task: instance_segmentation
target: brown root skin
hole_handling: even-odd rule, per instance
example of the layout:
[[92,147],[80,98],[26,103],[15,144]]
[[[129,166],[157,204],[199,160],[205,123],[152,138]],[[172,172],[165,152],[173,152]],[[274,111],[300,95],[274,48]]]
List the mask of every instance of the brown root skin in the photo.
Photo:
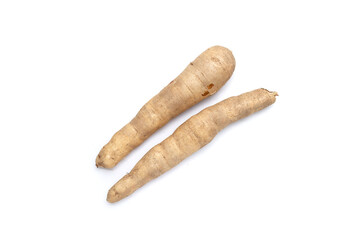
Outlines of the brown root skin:
[[190,118],[177,128],[174,133],[162,142],[149,150],[130,172],[117,182],[108,192],[107,199],[111,203],[116,202],[128,196],[148,182],[164,173],[207,144],[215,137],[217,133],[230,124],[264,108],[274,103],[276,99],[277,93],[269,91],[265,89],[259,89],[237,96],[231,97],[205,109]]
[[181,74],[144,105],[133,119],[113,136],[109,142],[101,150],[96,159],[96,167],[112,168],[122,159],[143,142],[157,130],[163,126],[173,118],[202,100],[214,94],[226,83],[233,73],[235,66],[235,60],[230,50],[220,46],[215,46],[208,49],[198,56],[194,61],[189,64]]
[[97,167],[107,168],[111,168],[116,165],[112,164],[110,163],[112,163],[111,159],[102,158],[98,155],[96,159],[96,167],[99,168]]

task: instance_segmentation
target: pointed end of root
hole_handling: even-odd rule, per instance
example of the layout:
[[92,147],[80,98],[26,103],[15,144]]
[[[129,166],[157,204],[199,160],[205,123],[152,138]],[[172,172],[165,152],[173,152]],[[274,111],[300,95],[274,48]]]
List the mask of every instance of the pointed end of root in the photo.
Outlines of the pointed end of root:
[[145,177],[146,178],[145,180],[140,177],[135,171],[135,175],[136,177],[134,179],[133,174],[134,172],[131,172],[126,175],[113,185],[108,192],[107,197],[107,201],[111,203],[117,202],[129,196],[130,195],[139,188],[149,181],[149,179]]
[[114,189],[112,188],[108,191],[107,198],[106,200],[110,203],[114,203],[120,200],[118,197],[118,195]]

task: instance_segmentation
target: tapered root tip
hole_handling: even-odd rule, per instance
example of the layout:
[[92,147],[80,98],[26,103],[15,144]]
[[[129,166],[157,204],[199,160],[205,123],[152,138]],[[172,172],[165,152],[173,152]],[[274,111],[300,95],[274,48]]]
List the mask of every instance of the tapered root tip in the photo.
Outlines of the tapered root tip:
[[110,203],[114,203],[120,200],[121,199],[118,199],[117,195],[118,197],[118,195],[114,189],[112,188],[108,191],[107,198],[106,200]]

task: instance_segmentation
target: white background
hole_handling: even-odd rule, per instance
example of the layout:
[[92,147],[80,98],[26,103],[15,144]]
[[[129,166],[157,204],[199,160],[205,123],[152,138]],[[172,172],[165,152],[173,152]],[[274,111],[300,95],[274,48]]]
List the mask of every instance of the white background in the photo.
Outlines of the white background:
[[[360,239],[360,165],[359,142],[360,18],[360,1],[303,0],[299,1],[130,1],[5,1],[0,1],[0,162],[0,229],[0,239],[254,239]],[[232,50],[237,62],[234,75],[218,93],[185,112],[156,133],[112,170],[97,169],[94,164],[97,153],[110,137],[134,116],[141,106],[171,81],[204,50],[214,45],[222,45]],[[116,205],[105,202],[107,190],[119,179],[153,146],[167,137],[184,121],[202,109],[219,101],[261,87],[278,92],[280,96],[273,106],[226,128],[208,145],[162,176],[148,184]]]

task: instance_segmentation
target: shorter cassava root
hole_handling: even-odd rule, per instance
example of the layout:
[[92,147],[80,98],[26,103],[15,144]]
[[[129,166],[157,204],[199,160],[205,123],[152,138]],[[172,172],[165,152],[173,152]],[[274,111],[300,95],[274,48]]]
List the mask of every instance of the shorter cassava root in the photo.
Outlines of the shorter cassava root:
[[235,68],[235,60],[231,51],[224,47],[218,46],[214,46],[205,51],[186,67],[184,71],[144,105],[133,119],[121,129],[115,133],[108,143],[102,148],[96,159],[96,166],[104,168],[112,168],[134,149],[141,144],[155,132],[176,116],[208,97],[216,93],[230,78]]
[[149,150],[130,172],[117,182],[108,192],[107,201],[112,202],[116,202],[128,196],[142,186],[175,166],[183,160],[210,142],[215,137],[217,133],[228,125],[236,121],[262,109],[274,103],[276,99],[277,93],[269,91],[265,89],[258,89],[253,91],[239,95],[240,96],[231,97],[205,109],[193,116],[176,129],[174,133],[162,142]]

